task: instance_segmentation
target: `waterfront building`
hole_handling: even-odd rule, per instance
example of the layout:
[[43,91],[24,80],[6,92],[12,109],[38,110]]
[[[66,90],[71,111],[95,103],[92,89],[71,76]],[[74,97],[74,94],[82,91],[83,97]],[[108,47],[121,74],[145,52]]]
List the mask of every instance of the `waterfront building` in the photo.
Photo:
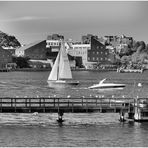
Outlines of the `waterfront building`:
[[48,68],[52,67],[52,64],[50,60],[48,60],[48,58],[49,48],[46,48],[46,40],[42,40],[44,41],[37,41],[33,43],[20,47],[22,48],[16,49],[15,54],[18,57],[28,57],[30,59],[29,62],[30,67],[35,68]]
[[43,60],[47,59],[47,54],[46,56],[47,52],[46,45],[46,41],[44,40],[42,41],[37,41],[33,43],[29,44],[19,48],[20,49],[16,49],[15,54],[18,58],[19,56],[23,57],[29,57],[30,59],[37,60]]
[[64,40],[64,36],[63,35],[55,34],[51,34],[53,35],[48,35],[46,41],[46,48],[50,48],[50,52],[58,52],[60,48],[61,44],[61,40]]
[[54,65],[52,65],[52,61],[48,60],[29,60],[28,62],[30,67],[35,68],[50,68]]
[[106,48],[106,46],[100,42],[98,42],[100,41],[92,37],[91,38],[91,50],[88,51],[88,62],[93,62],[97,64],[97,63],[100,64],[110,64],[115,62],[115,57],[113,47],[112,48],[110,47]]
[[60,48],[60,43],[61,45],[60,40],[46,40],[46,48],[51,48],[51,51],[54,52],[58,52]]
[[12,63],[12,55],[8,50],[4,49],[1,47],[0,48],[0,69],[6,69],[6,67],[8,63]]
[[108,54],[108,50],[104,50],[106,49],[106,46],[101,43],[97,40],[95,38],[91,37],[91,50],[88,51],[88,61],[93,62],[101,62],[99,61],[103,62],[106,61],[106,57],[107,57],[109,53]]
[[48,35],[46,41],[46,48],[48,49],[47,56],[49,59],[53,59],[53,61],[54,61],[60,49],[61,44],[61,40],[64,40],[64,36],[63,35],[55,34],[51,34],[53,35]]
[[67,43],[68,46],[69,44],[69,49],[68,47],[67,50],[68,54],[72,56],[77,57],[77,58],[79,61],[77,62],[81,62],[82,59],[82,64],[85,68],[88,62],[87,59],[88,55],[86,54],[88,54],[88,50],[90,50],[90,44],[70,44]]
[[13,55],[15,55],[15,52],[16,48],[12,47],[6,47],[2,46],[3,49],[7,50]]

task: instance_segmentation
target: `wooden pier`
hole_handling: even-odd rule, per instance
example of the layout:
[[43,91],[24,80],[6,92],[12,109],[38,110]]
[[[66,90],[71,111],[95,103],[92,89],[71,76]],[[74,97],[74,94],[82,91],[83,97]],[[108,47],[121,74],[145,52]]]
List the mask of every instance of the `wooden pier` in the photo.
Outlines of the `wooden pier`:
[[74,113],[97,112],[103,112],[101,113],[110,112],[119,112],[123,111],[126,112],[130,112],[133,106],[132,105],[133,101],[134,103],[134,99],[130,98],[94,98],[96,97],[88,98],[47,98],[42,97],[38,98],[0,98],[0,113],[31,113],[35,112],[42,113],[57,113],[62,110],[62,112],[66,113],[70,112]]

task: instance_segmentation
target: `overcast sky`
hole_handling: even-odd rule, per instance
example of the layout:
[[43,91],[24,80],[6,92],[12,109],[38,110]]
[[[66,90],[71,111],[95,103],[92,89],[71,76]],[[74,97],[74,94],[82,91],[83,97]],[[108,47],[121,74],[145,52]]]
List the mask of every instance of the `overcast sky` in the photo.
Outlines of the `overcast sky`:
[[87,1],[52,1],[31,1],[0,1],[0,30],[11,35],[15,35],[20,42],[25,44],[33,42],[38,40],[42,40],[46,39],[47,35],[50,34],[56,33],[64,35],[66,39],[70,38],[79,41],[82,35],[89,33],[100,36],[109,35],[120,35],[124,34],[127,36],[131,36],[135,39],[140,41],[143,40],[148,44],[148,1],[141,2],[127,1],[93,1],[95,2]]

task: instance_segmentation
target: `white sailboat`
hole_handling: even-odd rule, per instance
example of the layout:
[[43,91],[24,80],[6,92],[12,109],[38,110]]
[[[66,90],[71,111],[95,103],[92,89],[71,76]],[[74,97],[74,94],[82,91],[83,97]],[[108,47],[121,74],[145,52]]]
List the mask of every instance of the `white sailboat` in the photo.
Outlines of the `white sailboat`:
[[72,75],[70,67],[68,58],[67,54],[65,50],[65,47],[64,42],[61,42],[61,47],[56,59],[55,63],[54,64],[50,74],[48,78],[48,82],[60,84],[64,84],[77,85],[79,84],[79,81],[76,81],[72,80]]

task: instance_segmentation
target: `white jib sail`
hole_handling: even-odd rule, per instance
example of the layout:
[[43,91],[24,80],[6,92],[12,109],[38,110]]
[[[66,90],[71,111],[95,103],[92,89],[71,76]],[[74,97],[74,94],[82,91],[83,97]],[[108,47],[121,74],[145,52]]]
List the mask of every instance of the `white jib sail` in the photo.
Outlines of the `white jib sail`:
[[58,70],[59,62],[60,54],[60,50],[57,56],[56,60],[53,66],[49,76],[48,79],[49,80],[54,80],[52,81],[57,80],[58,80]]
[[59,69],[59,79],[72,79],[72,75],[70,67],[68,57],[65,49],[64,42],[61,46],[61,50],[60,54],[61,52],[60,56]]

